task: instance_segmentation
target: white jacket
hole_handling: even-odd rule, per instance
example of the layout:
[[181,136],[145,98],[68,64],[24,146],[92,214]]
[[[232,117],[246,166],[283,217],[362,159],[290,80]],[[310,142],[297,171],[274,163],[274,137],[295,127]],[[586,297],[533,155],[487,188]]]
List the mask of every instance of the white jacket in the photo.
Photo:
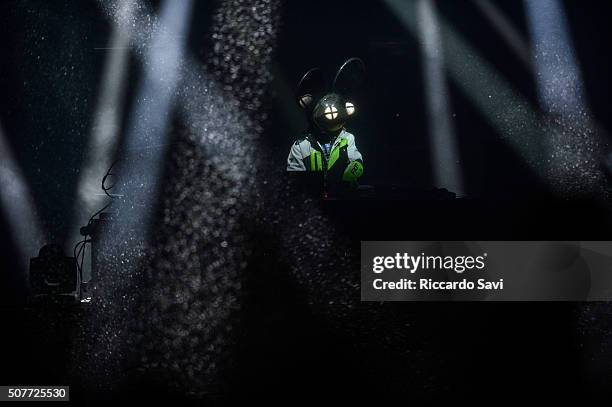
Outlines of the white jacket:
[[[314,147],[308,138],[304,138],[296,141],[292,146],[287,159],[287,171],[306,171],[310,168],[307,167],[311,153],[315,150],[322,151],[323,149],[321,145],[316,141],[313,142],[318,144]],[[350,162],[357,160],[363,161],[362,155],[357,149],[354,135],[344,129],[343,128],[334,141],[329,152],[333,152],[336,147],[345,139],[347,144],[347,149],[346,149],[349,161]]]

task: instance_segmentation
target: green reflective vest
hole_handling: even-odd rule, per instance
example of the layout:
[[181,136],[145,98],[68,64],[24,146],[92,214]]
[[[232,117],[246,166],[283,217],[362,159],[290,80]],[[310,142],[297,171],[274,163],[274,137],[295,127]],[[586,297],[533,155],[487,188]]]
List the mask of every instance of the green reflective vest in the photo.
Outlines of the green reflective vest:
[[324,158],[323,153],[319,149],[313,148],[311,149],[311,153],[309,157],[310,165],[310,171],[322,171],[324,170],[329,171],[333,166],[339,158],[342,151],[345,151],[348,145],[348,142],[346,138],[341,138],[339,142],[335,144],[334,148],[332,150],[327,161]]

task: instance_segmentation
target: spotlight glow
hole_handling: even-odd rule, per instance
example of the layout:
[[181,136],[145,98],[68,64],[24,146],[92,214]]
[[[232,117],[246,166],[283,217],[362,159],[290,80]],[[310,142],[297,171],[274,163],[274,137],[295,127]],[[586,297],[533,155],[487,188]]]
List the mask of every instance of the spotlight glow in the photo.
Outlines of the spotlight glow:
[[[177,388],[188,388],[191,395],[207,393],[222,369],[220,361],[232,342],[240,306],[240,274],[247,264],[242,225],[238,221],[244,213],[251,217],[253,199],[259,176],[257,169],[262,155],[255,142],[263,132],[266,113],[263,108],[271,75],[271,59],[276,37],[280,2],[267,0],[226,1],[220,2],[213,15],[209,36],[213,41],[204,64],[186,55],[181,55],[178,74],[178,84],[172,94],[172,105],[182,129],[171,133],[176,137],[164,164],[168,171],[162,193],[151,197],[150,205],[142,207],[142,200],[128,199],[115,206],[115,210],[122,211],[103,236],[102,248],[105,252],[102,288],[106,293],[96,292],[96,300],[104,311],[91,316],[80,337],[89,357],[75,360],[83,372],[87,374],[94,363],[98,371],[109,372],[102,380],[114,380],[125,371],[126,356],[136,354],[142,368],[169,370],[177,380]],[[163,19],[163,10],[158,18],[145,2],[133,1],[135,12],[128,17],[120,13],[114,3],[100,0],[100,5],[114,23],[122,26],[129,35],[130,46],[142,64],[150,69],[149,49]],[[149,167],[130,159],[125,165],[117,184],[140,180],[137,171],[147,171]],[[137,156],[136,151],[163,144],[164,140],[150,141],[151,137],[141,137],[141,143],[126,141],[131,156]],[[153,209],[158,209],[154,234],[147,241],[137,232],[146,230],[141,220],[150,220]],[[145,218],[122,220],[136,211],[147,211]],[[187,336],[196,339],[186,353],[182,346]],[[171,366],[159,358],[167,354],[178,363]],[[133,195],[132,187],[128,185],[124,193]],[[139,337],[132,337],[136,326]],[[136,231],[125,231],[131,225]],[[128,130],[127,137],[135,132]]]
[[465,195],[457,143],[451,116],[450,100],[447,86],[444,68],[444,58],[436,9],[432,0],[418,0],[416,5],[417,13],[419,41],[421,46],[423,65],[423,72],[429,121],[432,161],[435,182],[437,187],[443,187],[461,196]]
[[[543,177],[545,176],[542,160],[540,145],[542,138],[538,115],[528,102],[506,82],[490,63],[485,60],[466,40],[447,23],[443,17],[439,16],[438,21],[445,58],[445,66],[451,78],[497,132],[500,137],[518,152],[535,172]],[[408,4],[399,0],[384,0],[407,30],[414,35],[418,37],[418,26],[415,10]]]
[[548,176],[555,181],[556,187],[589,194],[600,194],[607,191],[605,177],[601,166],[603,143],[598,133],[598,128],[587,105],[581,72],[572,43],[568,22],[562,4],[559,0],[525,0],[525,7],[531,39],[536,82],[540,104],[547,120],[545,149],[548,167]]
[[[175,1],[167,0],[162,5],[159,19],[146,46],[143,60],[144,78],[138,89],[134,107],[129,119],[124,150],[120,155],[118,172],[117,191],[121,198],[117,199],[117,222],[121,225],[114,233],[112,239],[122,238],[126,241],[146,237],[157,197],[167,142],[167,127],[173,113],[172,109],[175,98],[175,91],[180,79],[180,73],[192,5],[192,0]],[[130,18],[131,14],[126,15],[125,9],[117,9],[123,19]]]
[[548,113],[583,116],[586,112],[582,78],[570,37],[568,23],[562,6],[558,0],[525,0],[525,5],[530,32],[532,40],[533,56],[536,72],[536,78],[541,105]]
[[[101,180],[113,162],[118,146],[123,105],[126,84],[129,52],[127,35],[119,26],[114,25],[107,51],[108,55],[106,61],[101,80],[100,90],[101,94],[97,103],[90,135],[78,183],[77,196],[74,213],[75,217],[71,232],[71,239],[68,243],[68,248],[72,253],[72,248],[82,237],[79,233],[79,229],[87,223],[90,216],[103,206],[108,197],[101,191]],[[90,277],[89,273],[90,269],[86,256],[83,271],[83,277],[86,282]],[[129,5],[126,1],[123,13],[130,13]]]
[[29,259],[36,256],[45,239],[30,190],[24,175],[14,157],[0,125],[0,200],[5,218],[9,225],[19,252],[18,263],[27,279],[29,268]]
[[525,40],[519,31],[495,4],[490,0],[473,0],[476,5],[487,19],[491,22],[493,26],[508,45],[520,59],[523,64],[530,68],[532,64],[530,47]]
[[[539,87],[548,110],[558,107],[565,112],[574,111],[576,120],[565,124],[558,121],[555,117],[542,119],[539,111],[506,81],[494,67],[440,15],[439,25],[445,59],[445,66],[450,77],[496,131],[499,137],[516,151],[537,176],[546,182],[560,195],[571,196],[602,192],[603,176],[598,158],[600,145],[592,136],[592,125],[579,127],[574,124],[584,122],[584,111],[576,111],[575,106],[582,101],[581,88],[574,85],[578,76],[574,64],[568,64],[565,72],[556,77],[552,74],[555,59],[564,65],[566,61],[573,61],[573,52],[562,48],[559,55],[555,56],[556,48],[539,51],[537,46],[535,52],[542,52],[546,55],[541,63],[547,72],[542,73],[543,82]],[[384,0],[388,6],[407,30],[415,36],[419,36],[417,16],[413,4],[398,0]],[[540,28],[536,37],[543,39],[559,31],[559,23],[554,23],[547,29]],[[551,1],[525,0],[540,11]],[[552,44],[566,44],[567,32],[552,40]],[[558,3],[545,13],[556,15],[559,9]],[[566,108],[563,103],[570,103]]]

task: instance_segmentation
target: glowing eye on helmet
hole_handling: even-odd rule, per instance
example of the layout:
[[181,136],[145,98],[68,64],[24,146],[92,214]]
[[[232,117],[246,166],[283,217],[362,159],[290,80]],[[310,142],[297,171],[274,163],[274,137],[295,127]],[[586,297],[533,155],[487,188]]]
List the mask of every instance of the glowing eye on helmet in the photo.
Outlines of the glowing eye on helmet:
[[352,115],[355,111],[355,107],[353,103],[349,102],[346,102],[345,106],[348,115]]
[[335,119],[338,117],[338,113],[337,108],[333,105],[329,106],[327,106],[324,111],[324,115],[326,119],[331,120]]

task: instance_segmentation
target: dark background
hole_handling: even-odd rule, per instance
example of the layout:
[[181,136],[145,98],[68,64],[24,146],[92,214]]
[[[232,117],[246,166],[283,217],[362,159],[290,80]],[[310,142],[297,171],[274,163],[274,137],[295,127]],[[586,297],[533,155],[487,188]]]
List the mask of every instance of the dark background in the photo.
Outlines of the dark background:
[[[535,390],[542,397],[604,396],[609,371],[607,308],[603,305],[592,310],[597,329],[582,325],[583,306],[569,303],[463,304],[363,304],[353,327],[341,330],[310,307],[309,293],[301,287],[276,259],[287,255],[272,242],[266,251],[256,254],[245,277],[244,335],[236,354],[236,369],[222,389],[235,395],[262,392],[269,395],[288,392],[298,396],[327,390],[344,397],[378,396],[439,399],[495,393],[502,399]],[[357,104],[360,114],[348,128],[355,134],[368,167],[363,182],[379,186],[393,185],[426,190],[433,187],[419,46],[381,1],[313,1],[284,3],[269,99],[269,118],[260,147],[275,166],[284,167],[288,149],[305,124],[290,92],[308,68],[319,65],[332,74],[347,57],[358,56],[364,59],[369,77]],[[32,1],[4,1],[0,7],[0,121],[30,186],[51,241],[62,243],[67,237],[78,176],[97,95],[105,53],[94,48],[106,46],[110,25],[93,1]],[[427,239],[490,240],[587,240],[610,239],[611,216],[604,201],[555,197],[498,136],[474,106],[450,83],[451,102],[469,199],[460,201],[376,201],[355,204],[345,211],[332,202],[324,208],[346,233],[355,248],[360,240],[423,240]],[[70,383],[66,365],[70,333],[79,316],[68,312],[55,328],[52,342],[41,342],[36,335],[37,325],[46,315],[33,315],[19,306],[25,289],[14,274],[16,250],[7,221],[0,215],[1,249],[2,358],[0,365],[2,384],[44,384],[61,377]],[[611,128],[612,106],[609,102],[611,50],[608,44],[612,3],[603,1],[564,1],[592,113],[607,131]],[[469,1],[438,1],[438,10],[534,107],[537,103],[532,74],[518,61],[479,10]],[[197,1],[192,21],[190,48],[204,62],[206,58],[206,34],[211,6]],[[528,39],[522,2],[500,1],[495,3]],[[126,107],[130,105],[139,72],[137,61],[132,61]],[[254,232],[252,240],[275,241],[271,231]],[[75,390],[75,394],[86,399],[87,389]],[[128,384],[117,394],[130,395]]]

